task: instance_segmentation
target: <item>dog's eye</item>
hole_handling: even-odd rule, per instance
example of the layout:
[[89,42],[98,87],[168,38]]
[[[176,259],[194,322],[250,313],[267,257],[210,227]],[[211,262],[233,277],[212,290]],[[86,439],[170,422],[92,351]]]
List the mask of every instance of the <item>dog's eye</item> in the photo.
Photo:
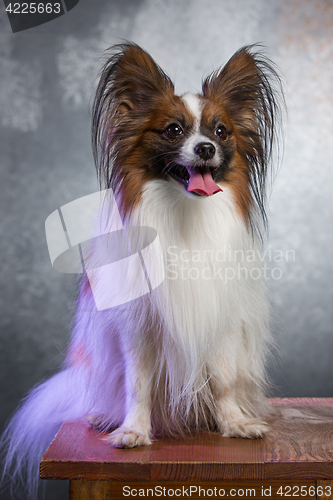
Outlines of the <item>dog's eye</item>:
[[222,125],[220,126],[218,126],[215,131],[215,135],[223,140],[226,140],[228,135],[227,134],[226,128]]
[[183,134],[183,131],[179,124],[172,124],[165,130],[164,134],[169,138],[175,138]]

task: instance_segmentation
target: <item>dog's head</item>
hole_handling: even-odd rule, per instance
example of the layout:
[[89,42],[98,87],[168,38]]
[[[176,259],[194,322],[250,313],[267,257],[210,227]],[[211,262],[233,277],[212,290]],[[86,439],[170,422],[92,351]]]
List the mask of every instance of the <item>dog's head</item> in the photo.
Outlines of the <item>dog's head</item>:
[[170,79],[148,54],[135,44],[128,43],[114,48],[114,52],[103,68],[95,99],[93,114],[93,137],[96,162],[102,184],[121,193],[122,207],[127,212],[139,202],[145,182],[155,179],[163,179],[167,182],[174,182],[186,196],[199,197],[215,195],[223,196],[223,186],[229,185],[241,213],[250,221],[253,208],[258,208],[265,219],[264,203],[265,179],[275,134],[276,117],[279,110],[273,84],[280,86],[280,80],[270,61],[255,51],[255,47],[245,47],[236,52],[223,68],[213,73],[204,80],[202,94],[175,95],[173,85]]

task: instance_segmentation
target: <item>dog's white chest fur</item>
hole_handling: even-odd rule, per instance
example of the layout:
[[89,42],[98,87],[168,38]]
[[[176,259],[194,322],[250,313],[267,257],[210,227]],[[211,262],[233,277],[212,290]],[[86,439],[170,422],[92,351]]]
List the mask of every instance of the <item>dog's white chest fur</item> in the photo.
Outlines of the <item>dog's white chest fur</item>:
[[[213,419],[226,435],[237,432],[225,422],[242,420],[245,413],[254,418],[261,405],[262,393],[258,390],[263,374],[262,356],[268,335],[267,320],[267,309],[262,280],[251,277],[251,272],[258,264],[256,260],[257,248],[237,210],[228,188],[211,198],[187,198],[175,184],[164,181],[152,181],[145,188],[139,209],[132,215],[131,223],[153,227],[157,231],[164,255],[165,281],[140,303],[146,303],[147,309],[141,307],[135,335],[141,338],[141,345],[146,347],[144,364],[150,374],[146,376],[145,383],[152,381],[155,405],[159,412],[157,419],[174,429],[179,425],[206,425],[206,415]],[[256,422],[248,434],[261,432],[260,424]],[[142,310],[147,312],[151,327],[147,326]]]
[[262,282],[252,270],[256,266],[259,254],[258,249],[237,211],[231,194],[227,187],[220,193],[209,198],[199,197],[186,198],[178,187],[164,181],[153,181],[146,186],[139,212],[134,216],[139,224],[153,227],[157,232],[163,251],[166,278],[153,299],[172,335],[181,336],[189,342],[197,342],[203,352],[216,347],[216,342],[222,341],[232,330],[241,328],[241,323],[247,319],[247,314],[252,312],[257,298],[252,297],[254,293],[261,295]]

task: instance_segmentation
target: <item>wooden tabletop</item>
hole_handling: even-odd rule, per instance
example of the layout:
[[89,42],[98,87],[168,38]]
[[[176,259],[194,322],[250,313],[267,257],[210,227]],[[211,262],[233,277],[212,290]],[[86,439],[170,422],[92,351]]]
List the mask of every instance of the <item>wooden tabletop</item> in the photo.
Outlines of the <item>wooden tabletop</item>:
[[270,399],[275,412],[270,422],[271,430],[266,438],[254,440],[226,438],[214,433],[203,432],[192,436],[179,439],[164,438],[155,440],[152,445],[131,449],[115,449],[101,439],[101,434],[83,422],[69,423],[64,424],[43,456],[40,466],[40,474],[43,479],[80,479],[122,481],[204,481],[227,480],[320,479],[333,479],[333,398],[312,399],[308,398],[286,399]]

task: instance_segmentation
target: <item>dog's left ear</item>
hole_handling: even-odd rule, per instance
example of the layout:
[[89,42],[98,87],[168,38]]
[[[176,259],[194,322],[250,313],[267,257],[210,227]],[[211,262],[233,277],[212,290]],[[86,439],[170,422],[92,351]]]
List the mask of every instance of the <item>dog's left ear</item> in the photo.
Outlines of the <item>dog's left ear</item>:
[[203,83],[203,94],[207,97],[213,97],[221,103],[234,123],[237,132],[248,134],[258,134],[262,139],[266,139],[264,146],[269,149],[273,138],[276,119],[279,110],[277,94],[282,94],[281,81],[273,63],[260,52],[256,50],[259,46],[253,45],[244,47],[235,53],[222,69],[210,74]]
[[203,83],[203,95],[219,102],[224,108],[233,124],[233,130],[237,144],[237,151],[251,172],[250,179],[253,194],[265,221],[264,201],[265,182],[267,169],[274,145],[279,134],[281,114],[280,104],[284,107],[284,101],[281,80],[272,62],[261,53],[257,45],[253,45],[242,48],[234,54],[224,67],[208,76]]

